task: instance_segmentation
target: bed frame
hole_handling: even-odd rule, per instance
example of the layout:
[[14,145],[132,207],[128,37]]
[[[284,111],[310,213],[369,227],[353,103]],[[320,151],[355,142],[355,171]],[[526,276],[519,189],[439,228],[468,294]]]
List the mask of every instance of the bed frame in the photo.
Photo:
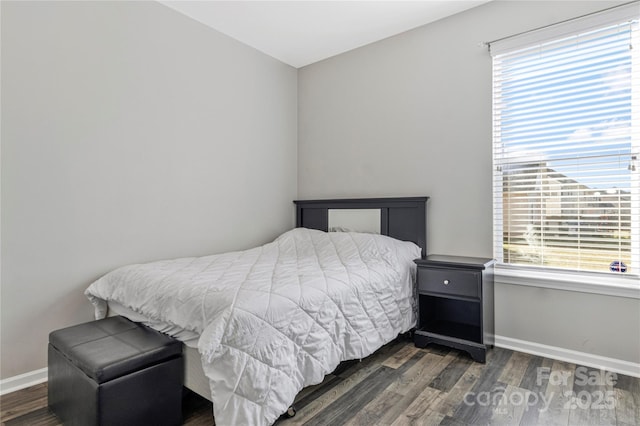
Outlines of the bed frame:
[[[296,227],[303,227],[328,231],[328,218],[329,210],[336,209],[380,209],[381,222],[380,227],[381,234],[405,241],[411,241],[417,244],[422,250],[423,259],[426,253],[426,203],[429,197],[405,197],[399,198],[336,199],[330,200],[298,200],[294,202],[296,206]],[[200,356],[196,348],[191,348],[184,345],[185,373],[185,386],[205,398],[210,400],[210,394],[209,383],[203,371]]]
[[340,209],[380,209],[381,214],[380,233],[404,241],[412,241],[422,249],[422,258],[426,256],[426,223],[427,219],[426,210],[426,203],[429,197],[381,198],[347,199],[313,200],[296,200],[296,227],[302,227],[327,231],[329,226],[328,220],[329,210]]

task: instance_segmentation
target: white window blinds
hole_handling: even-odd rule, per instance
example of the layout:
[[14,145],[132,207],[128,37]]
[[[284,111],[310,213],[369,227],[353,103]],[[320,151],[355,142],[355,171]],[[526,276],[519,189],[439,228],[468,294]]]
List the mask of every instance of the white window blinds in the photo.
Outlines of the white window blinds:
[[527,267],[538,267],[637,275],[640,267],[640,34],[638,21],[640,5],[637,3],[490,44],[493,60],[494,252],[496,259],[503,264]]

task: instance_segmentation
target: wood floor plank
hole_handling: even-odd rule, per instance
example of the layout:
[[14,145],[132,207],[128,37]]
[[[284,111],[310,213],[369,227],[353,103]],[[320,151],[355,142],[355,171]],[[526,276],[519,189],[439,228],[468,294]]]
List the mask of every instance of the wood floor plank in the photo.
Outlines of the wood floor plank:
[[[320,384],[303,390],[296,399],[297,414],[294,418],[278,420],[277,426],[326,424],[351,426],[454,425],[488,424],[561,425],[566,426],[596,424],[640,425],[640,378],[619,375],[614,384],[598,383],[578,386],[574,381],[579,366],[498,348],[489,351],[486,364],[472,362],[466,353],[434,345],[419,350],[407,339],[398,339],[364,360],[344,363]],[[59,421],[47,408],[47,385],[45,383],[0,397],[0,422],[4,425],[60,425]],[[183,412],[184,424],[190,426],[215,426],[212,414],[212,403],[189,391],[183,397]],[[591,399],[588,409],[570,408],[571,398],[548,398],[552,395],[563,395],[568,391],[583,392],[582,396]],[[600,391],[614,395],[615,410],[604,411],[593,404]],[[545,412],[540,400],[528,408],[518,400],[519,393],[534,395],[552,401]],[[551,380],[548,373],[559,375],[563,371],[571,373],[567,382]],[[473,401],[483,391],[491,402],[483,406]]]
[[391,409],[402,399],[402,395],[384,389],[379,395],[368,404],[358,413],[343,426],[370,426],[376,423],[387,411]]
[[631,394],[640,397],[640,381],[638,378],[625,375],[621,374],[615,374],[613,377],[615,382],[614,387],[626,390]]
[[627,392],[631,399],[625,399],[625,405],[633,405],[634,415],[636,420],[636,424],[640,424],[640,379],[634,377],[618,374],[615,378],[614,388],[623,390]]
[[[295,418],[289,419],[281,420],[282,424],[293,425],[302,424],[315,416],[317,412],[324,409],[331,401],[339,398],[346,393],[350,391],[352,387],[356,386],[370,374],[373,374],[376,370],[380,368],[381,364],[405,346],[415,347],[412,342],[402,341],[398,344],[393,342],[385,347],[385,350],[377,353],[358,363],[354,364],[348,369],[343,371],[336,377],[336,381],[326,388],[320,388],[312,394],[305,398],[295,403],[298,413]],[[411,351],[415,354],[402,365],[397,367],[398,372],[401,373],[416,362],[416,360],[424,356],[424,352],[418,352]],[[332,389],[335,385],[336,389]]]
[[431,410],[442,414],[446,417],[453,417],[455,411],[468,393],[470,392],[484,368],[491,368],[479,363],[473,363],[468,368],[452,389],[448,392],[442,392],[438,398],[432,403]]
[[[429,408],[431,404],[438,396],[440,392],[433,388],[427,386],[411,403],[397,419],[391,425],[404,424],[415,424]],[[440,421],[441,419],[445,416],[441,416]]]
[[0,402],[4,406],[19,404],[23,402],[27,401],[31,399],[36,399],[47,395],[47,383],[46,382],[37,384],[24,389],[6,394],[0,396]]
[[413,346],[413,343],[403,338],[398,338],[381,348],[373,354],[361,360],[347,361],[348,368],[344,369],[338,368],[339,371],[332,373],[339,377],[347,379],[351,375],[356,373],[362,369],[368,368],[372,365],[375,364],[379,366],[390,356],[394,354],[405,346],[409,345]]
[[546,409],[541,410],[537,420],[539,425],[552,425],[557,426],[569,424],[571,395],[573,388],[575,364],[560,361],[553,361],[551,368],[548,372],[548,376],[541,372],[541,380],[548,381],[544,395],[544,399],[546,404]]
[[638,418],[635,408],[635,404],[633,400],[633,396],[626,390],[618,388],[614,388],[615,396],[615,403],[616,421],[617,425],[627,426],[628,425],[636,425],[640,424],[640,418]]
[[21,416],[3,422],[4,425],[9,426],[60,426],[61,422],[54,416],[50,413],[47,407],[43,407],[38,409],[28,412]]
[[306,387],[308,388],[303,389],[304,393],[303,395],[302,391],[295,399],[294,404],[297,410],[301,410],[310,403],[316,400],[320,396],[326,393],[331,391],[332,388],[338,385],[346,379],[336,376],[332,376],[321,383],[317,385]]
[[546,381],[538,381],[538,373],[543,366],[544,358],[539,356],[531,356],[525,370],[525,372],[520,382],[517,386],[521,388],[526,389],[531,391],[538,390],[542,385],[546,384]]
[[596,394],[592,399],[592,403],[599,405],[600,411],[600,417],[602,424],[618,425],[615,400],[616,390],[615,392],[614,383],[610,382],[606,371],[601,370],[601,379],[602,377],[601,386],[602,394]]
[[413,345],[406,345],[400,350],[393,354],[386,360],[381,364],[384,366],[396,369],[398,368],[415,355],[420,349]]
[[422,388],[427,386],[439,372],[447,366],[455,357],[455,355],[448,355],[444,357],[430,353],[421,352],[423,355],[416,363],[399,375],[395,381],[389,386],[388,390],[404,395],[415,393],[415,387]]
[[520,386],[522,388],[530,391],[527,402],[527,409],[524,413],[520,423],[522,426],[527,425],[539,425],[539,416],[544,407],[544,400],[543,396],[546,395],[546,390],[549,380],[545,380],[540,377],[542,371],[548,371],[552,369],[553,363],[551,359],[534,356],[528,366]]
[[0,396],[0,418],[7,420],[27,413],[35,409],[47,404],[47,386],[45,382],[19,391]]
[[463,422],[453,417],[449,416],[445,416],[440,423],[440,426],[469,426],[469,424]]
[[2,418],[6,421],[23,416],[48,404],[47,396],[36,399],[31,399],[22,404],[16,406],[10,407],[6,407],[2,404]]
[[375,375],[370,375],[339,398],[335,400],[324,409],[321,414],[315,416],[304,424],[308,426],[327,426],[339,424],[343,424],[353,417],[381,392],[387,387],[389,382],[393,380],[397,374],[395,370],[385,366],[381,366],[375,373]]
[[392,426],[433,426],[440,425],[445,416],[440,413],[434,412],[426,408],[419,416],[415,417],[402,416],[393,423]]
[[603,378],[604,373],[598,369],[582,366],[576,366],[573,390],[574,401],[571,405],[570,423],[579,422],[583,424],[612,425],[616,425],[615,414],[615,406],[611,406],[605,403],[605,397],[608,392],[613,392],[613,387],[605,384]]
[[507,384],[500,398],[494,402],[492,400],[493,412],[489,424],[498,426],[503,425],[507,426],[520,424],[523,416],[528,407],[525,403],[528,397],[527,395],[530,391]]
[[518,387],[523,378],[528,365],[531,360],[531,355],[519,352],[513,352],[508,362],[505,366],[502,373],[498,379],[501,382],[510,385]]
[[493,408],[490,404],[486,405],[481,404],[478,398],[485,395],[491,402],[500,390],[505,388],[504,384],[497,381],[510,357],[511,357],[512,351],[500,348],[495,348],[491,351],[492,355],[488,360],[488,368],[484,368],[469,393],[473,398],[463,398],[454,413],[454,418],[468,424],[486,424],[493,415]]
[[414,401],[428,386],[435,376],[445,368],[458,354],[457,352],[450,352],[445,356],[435,355],[428,353],[417,363],[409,369],[386,389],[401,394],[403,397],[375,423],[379,425],[388,425],[394,422],[397,418],[401,416]]
[[429,386],[444,392],[449,392],[462,376],[473,362],[473,361],[470,357],[462,356],[458,356],[441,371],[431,382]]
[[380,363],[359,363],[351,368],[358,369],[355,373],[349,374],[336,385],[328,391],[318,395],[315,399],[307,403],[303,409],[298,409],[296,416],[292,418],[280,420],[278,424],[289,426],[290,425],[301,425],[315,416],[334,401],[346,393],[363,380],[381,368]]
[[319,384],[311,386],[306,387],[303,389],[296,395],[295,402],[297,404],[303,399],[307,397],[310,394],[316,391],[319,387],[331,385],[331,383],[339,379],[338,377],[332,374],[328,374],[330,375],[325,376],[324,380]]

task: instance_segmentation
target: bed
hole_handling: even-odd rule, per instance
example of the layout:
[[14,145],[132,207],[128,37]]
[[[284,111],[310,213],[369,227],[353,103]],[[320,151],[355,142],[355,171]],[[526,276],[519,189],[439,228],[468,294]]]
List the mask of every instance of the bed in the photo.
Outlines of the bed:
[[[95,307],[97,318],[121,314],[184,341],[185,386],[213,402],[216,424],[271,424],[291,405],[297,393],[304,387],[319,383],[343,361],[364,358],[400,334],[414,328],[416,319],[414,259],[426,254],[426,197],[296,201],[296,228],[281,235],[275,241],[253,249],[204,257],[176,259],[122,267],[97,280],[85,292]],[[361,222],[366,229],[358,229]]]

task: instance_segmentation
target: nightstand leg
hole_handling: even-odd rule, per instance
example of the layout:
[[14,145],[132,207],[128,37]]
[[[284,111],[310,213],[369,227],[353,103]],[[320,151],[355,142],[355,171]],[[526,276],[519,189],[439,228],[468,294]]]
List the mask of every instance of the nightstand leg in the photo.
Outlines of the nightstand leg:
[[486,363],[486,347],[478,345],[451,341],[447,339],[424,335],[423,332],[418,331],[418,332],[414,334],[414,343],[416,347],[424,348],[431,343],[439,344],[451,347],[468,353],[475,362]]
[[465,350],[470,354],[473,360],[477,362],[484,363],[486,362],[486,349],[478,348],[467,348],[463,350]]

